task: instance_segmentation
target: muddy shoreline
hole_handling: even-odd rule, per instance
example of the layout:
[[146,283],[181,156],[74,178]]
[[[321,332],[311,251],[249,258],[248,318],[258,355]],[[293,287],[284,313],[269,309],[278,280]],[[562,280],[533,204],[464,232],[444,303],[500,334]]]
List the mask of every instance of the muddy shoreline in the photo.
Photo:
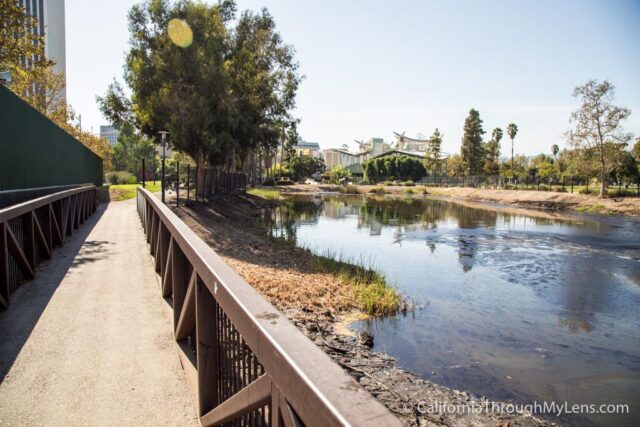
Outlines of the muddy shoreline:
[[[413,187],[393,186],[384,186],[385,194],[413,197],[425,197],[422,193],[424,188],[427,196],[436,196],[458,201],[487,202],[518,208],[530,208],[553,212],[570,212],[611,215],[640,216],[640,197],[612,197],[605,199],[600,199],[594,196],[574,193],[548,191],[479,189],[454,187],[429,187],[417,186]],[[299,185],[271,187],[283,193],[310,193],[339,192],[339,186],[332,185]],[[363,194],[370,194],[380,186],[366,185],[357,185],[358,191]],[[406,195],[407,189],[412,189],[417,193],[413,195]]]
[[372,337],[364,333],[357,334],[344,327],[349,321],[364,315],[355,308],[351,297],[336,277],[330,275],[315,273],[308,265],[311,253],[303,249],[270,240],[256,224],[260,209],[278,203],[249,195],[238,198],[216,200],[208,206],[172,207],[176,214],[221,255],[241,276],[287,316],[299,329],[407,425],[414,426],[552,426],[560,423],[525,413],[503,413],[496,409],[501,402],[492,402],[466,392],[445,387],[422,378],[397,366],[393,357],[371,350]]

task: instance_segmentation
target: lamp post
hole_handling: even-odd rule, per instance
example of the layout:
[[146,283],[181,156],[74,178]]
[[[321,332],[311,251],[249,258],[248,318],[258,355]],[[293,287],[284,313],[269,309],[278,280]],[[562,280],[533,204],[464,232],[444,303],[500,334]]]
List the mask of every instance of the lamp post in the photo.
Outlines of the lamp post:
[[166,148],[166,135],[170,132],[164,131],[157,132],[161,135],[161,139],[163,148],[162,160],[161,185],[161,199],[164,204],[165,202],[165,170]]

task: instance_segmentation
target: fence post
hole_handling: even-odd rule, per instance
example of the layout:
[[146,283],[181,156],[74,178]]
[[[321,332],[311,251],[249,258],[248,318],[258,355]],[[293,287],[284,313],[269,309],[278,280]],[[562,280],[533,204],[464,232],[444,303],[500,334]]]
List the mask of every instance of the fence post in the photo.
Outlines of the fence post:
[[198,167],[196,164],[195,175],[194,189],[195,195],[195,200],[197,203],[198,199]]
[[618,197],[622,196],[621,195],[621,180],[619,180],[618,185]]
[[587,177],[586,186],[586,194],[589,195],[589,190],[588,186],[589,184],[589,180]]
[[161,186],[161,192],[162,196],[161,198],[163,203],[165,203],[165,158],[163,157],[162,161]]
[[575,177],[571,176],[571,183],[570,181],[571,189],[571,193],[573,194],[574,178]]
[[146,173],[145,164],[145,158],[143,158],[142,161],[142,187],[145,188],[146,188],[146,184],[145,177]]
[[190,193],[190,164],[188,164],[187,167],[187,186],[186,184],[187,191],[187,195],[186,200],[189,201]]
[[176,206],[179,206],[179,161],[176,161],[176,181],[175,185],[176,189]]
[[562,192],[565,192],[565,178],[563,175],[562,180]]

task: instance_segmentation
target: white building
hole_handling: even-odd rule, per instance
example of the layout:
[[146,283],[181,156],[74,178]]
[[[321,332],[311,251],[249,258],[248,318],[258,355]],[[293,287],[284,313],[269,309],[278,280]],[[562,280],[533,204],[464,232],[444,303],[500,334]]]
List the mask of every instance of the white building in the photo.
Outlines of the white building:
[[[65,83],[66,81],[66,58],[65,35],[65,5],[64,0],[18,0],[18,4],[25,9],[27,15],[35,17],[38,21],[38,34],[45,37],[45,54],[46,58],[55,61],[54,72],[65,74]],[[61,96],[66,100],[66,90],[62,90]]]

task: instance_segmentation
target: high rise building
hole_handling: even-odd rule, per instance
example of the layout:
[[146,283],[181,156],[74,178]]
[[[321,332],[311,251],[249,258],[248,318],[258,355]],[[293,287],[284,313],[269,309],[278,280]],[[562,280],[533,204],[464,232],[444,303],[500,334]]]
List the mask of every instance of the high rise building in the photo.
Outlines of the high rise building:
[[[27,15],[35,17],[38,21],[38,34],[44,36],[45,44],[45,57],[56,62],[54,68],[55,72],[62,72],[65,76],[66,81],[66,59],[65,36],[65,5],[64,0],[18,0],[18,4],[25,9]],[[66,101],[66,90],[61,95]]]
[[118,129],[113,126],[105,125],[101,125],[100,128],[100,137],[103,138],[107,139],[110,145],[112,146],[116,144],[119,134],[119,133]]

